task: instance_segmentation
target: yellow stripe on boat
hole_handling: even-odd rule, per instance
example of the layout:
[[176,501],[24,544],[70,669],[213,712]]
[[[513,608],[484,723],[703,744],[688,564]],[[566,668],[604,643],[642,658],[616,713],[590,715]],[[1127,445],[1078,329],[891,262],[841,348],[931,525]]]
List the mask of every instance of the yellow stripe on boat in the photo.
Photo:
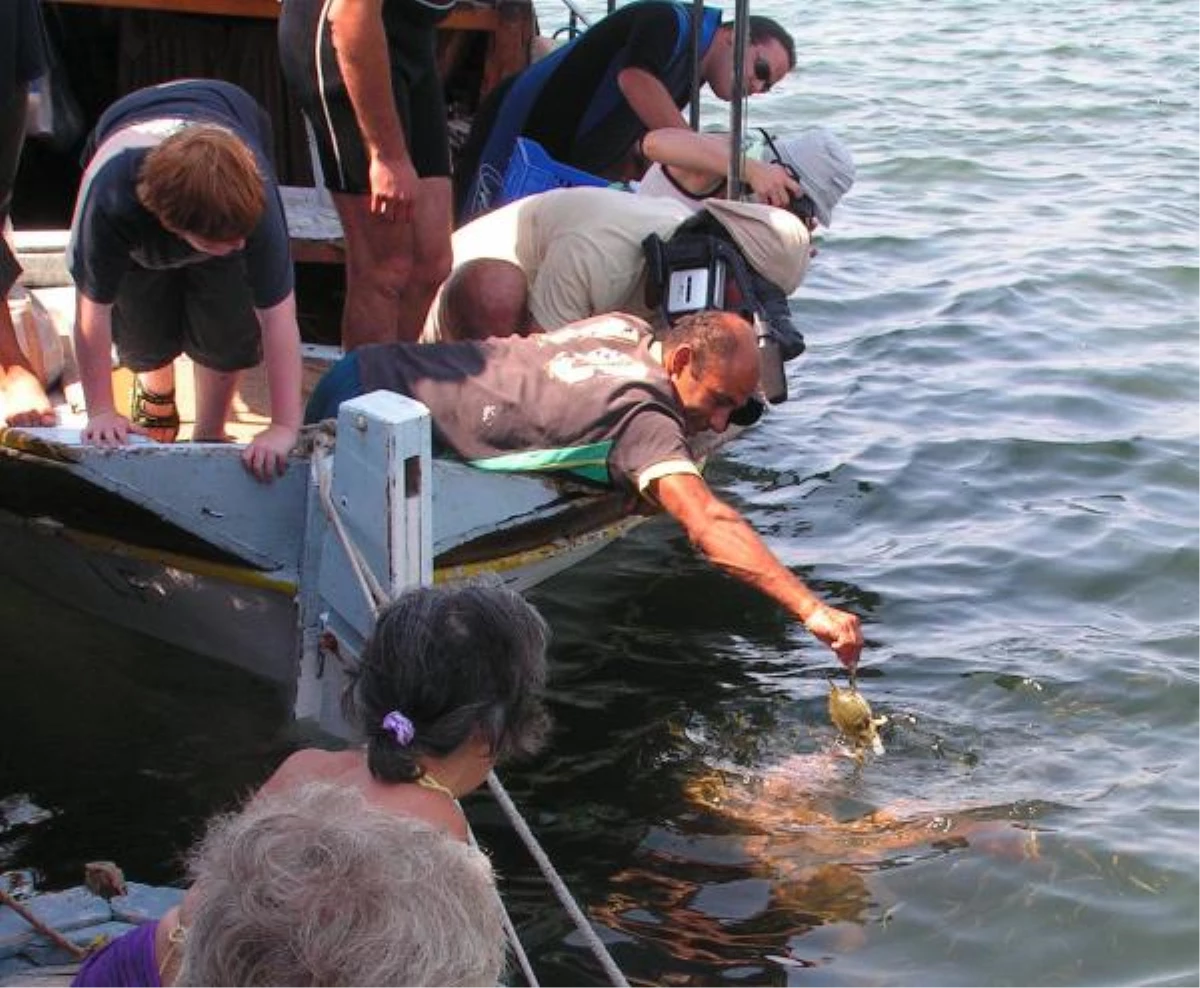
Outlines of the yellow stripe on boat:
[[103,536],[62,527],[56,533],[76,544],[87,549],[158,564],[195,575],[217,579],[245,587],[294,596],[298,588],[295,581],[277,578],[253,568],[215,562],[164,550],[135,545],[109,536]]
[[531,549],[474,563],[468,563],[434,569],[434,583],[469,579],[487,574],[502,574],[539,563],[592,542],[614,539],[633,526],[645,520],[645,515],[626,518],[568,540],[556,540]]

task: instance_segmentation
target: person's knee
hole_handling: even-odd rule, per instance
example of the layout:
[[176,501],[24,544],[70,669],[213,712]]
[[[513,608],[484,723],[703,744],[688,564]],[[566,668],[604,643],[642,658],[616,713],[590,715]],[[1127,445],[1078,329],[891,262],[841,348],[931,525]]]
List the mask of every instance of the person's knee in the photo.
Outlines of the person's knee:
[[432,291],[437,289],[451,276],[453,255],[448,241],[445,246],[424,254],[418,254],[413,260],[410,276],[411,283],[415,286]]
[[366,290],[385,295],[397,295],[411,281],[415,267],[411,254],[399,252],[383,254],[374,254],[364,257],[353,257],[348,254],[346,267],[348,280],[359,290]]

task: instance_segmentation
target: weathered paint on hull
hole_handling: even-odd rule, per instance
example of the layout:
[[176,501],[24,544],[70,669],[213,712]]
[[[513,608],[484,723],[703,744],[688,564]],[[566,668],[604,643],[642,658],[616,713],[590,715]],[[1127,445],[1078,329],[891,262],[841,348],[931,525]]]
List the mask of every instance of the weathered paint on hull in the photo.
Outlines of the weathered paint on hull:
[[[63,604],[182,649],[235,666],[288,687],[294,685],[300,649],[296,583],[254,569],[148,549],[113,539],[72,530],[51,522],[23,519],[0,511],[0,572]],[[646,519],[632,516],[583,535],[473,563],[435,568],[435,582],[452,582],[492,575],[522,593],[599,551]]]
[[258,570],[148,551],[135,546],[0,512],[0,568],[6,576],[70,607],[177,647],[228,663],[287,686],[294,683],[299,650],[295,584],[272,578]]

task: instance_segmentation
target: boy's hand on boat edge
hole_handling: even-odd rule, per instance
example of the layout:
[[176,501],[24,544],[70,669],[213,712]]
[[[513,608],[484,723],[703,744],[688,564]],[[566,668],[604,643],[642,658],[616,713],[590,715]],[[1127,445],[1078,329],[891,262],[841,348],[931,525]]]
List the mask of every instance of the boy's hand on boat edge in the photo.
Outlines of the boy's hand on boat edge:
[[145,428],[134,424],[125,416],[114,410],[110,410],[91,415],[81,434],[82,442],[94,444],[103,448],[114,448],[126,444],[131,433],[149,437],[151,433]]
[[846,669],[853,670],[857,665],[864,642],[859,618],[854,614],[823,604],[815,609],[804,622],[807,630],[830,647]]
[[242,460],[247,470],[261,482],[267,483],[286,472],[288,457],[298,438],[297,430],[281,425],[271,425],[257,435],[242,453]]

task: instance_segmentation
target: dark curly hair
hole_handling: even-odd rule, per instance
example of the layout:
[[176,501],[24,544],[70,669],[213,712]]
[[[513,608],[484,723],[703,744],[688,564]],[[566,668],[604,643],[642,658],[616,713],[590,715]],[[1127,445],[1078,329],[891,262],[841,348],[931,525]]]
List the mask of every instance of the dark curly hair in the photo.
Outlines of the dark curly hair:
[[[520,594],[498,585],[474,584],[417,588],[403,593],[381,612],[345,695],[345,713],[367,738],[368,766],[373,777],[384,782],[413,781],[422,775],[420,755],[446,756],[474,737],[485,740],[497,761],[532,754],[539,749],[550,725],[543,703],[549,630],[543,618]],[[402,745],[382,722],[393,710],[410,720],[414,729],[412,740]]]

